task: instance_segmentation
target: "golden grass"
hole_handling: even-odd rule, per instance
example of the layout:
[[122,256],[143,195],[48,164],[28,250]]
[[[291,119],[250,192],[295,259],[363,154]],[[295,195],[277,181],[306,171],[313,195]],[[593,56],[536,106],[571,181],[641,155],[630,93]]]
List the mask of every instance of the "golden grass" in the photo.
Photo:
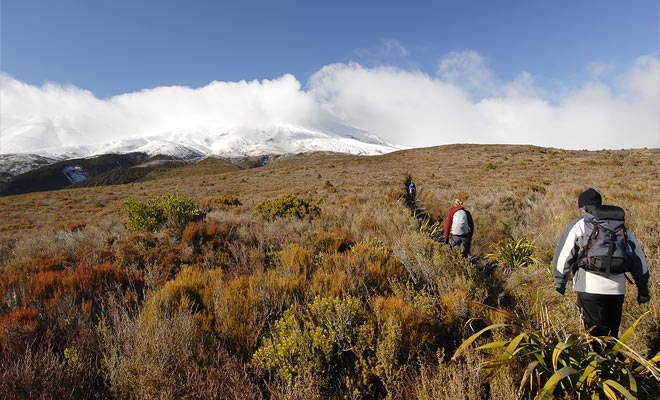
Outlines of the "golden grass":
[[[605,151],[574,151],[510,145],[455,145],[402,151],[373,157],[317,153],[279,157],[263,167],[246,169],[215,159],[169,171],[140,183],[0,197],[0,288],[3,301],[0,305],[0,366],[21,365],[25,373],[0,374],[0,388],[12,388],[10,378],[24,382],[36,373],[24,363],[38,358],[53,380],[78,379],[77,392],[104,396],[187,397],[296,398],[320,397],[319,382],[291,379],[289,383],[259,375],[249,361],[275,324],[291,306],[304,311],[318,296],[328,298],[356,297],[367,319],[356,338],[372,331],[381,335],[355,355],[360,363],[361,377],[337,376],[343,389],[354,386],[379,398],[386,393],[394,398],[448,398],[483,394],[488,384],[491,398],[505,398],[515,391],[511,378],[503,375],[487,381],[473,374],[471,366],[448,364],[447,355],[480,324],[493,321],[493,317],[470,306],[472,300],[496,304],[499,294],[506,293],[515,312],[534,320],[541,309],[561,332],[580,329],[573,292],[563,297],[555,293],[548,269],[556,241],[564,226],[579,213],[576,196],[589,186],[602,192],[605,203],[621,205],[626,211],[627,223],[644,246],[651,275],[652,302],[637,306],[634,286],[626,299],[622,326],[627,327],[647,308],[656,314],[641,323],[632,346],[643,355],[660,351],[660,167],[660,149]],[[418,202],[434,220],[441,222],[455,198],[461,198],[472,213],[476,227],[472,253],[482,257],[494,251],[496,242],[508,236],[530,240],[537,264],[507,271],[479,257],[474,265],[419,231],[419,222],[400,201],[407,172],[418,186]],[[175,192],[209,209],[206,219],[181,228],[165,228],[153,233],[133,234],[127,231],[124,204],[130,198],[144,200]],[[310,218],[263,218],[253,213],[256,204],[288,195],[319,205],[321,213]],[[68,366],[63,349],[80,350],[85,367],[98,375],[91,376],[59,370]],[[208,380],[223,371],[217,360],[227,363],[231,376],[215,387]],[[22,337],[19,343],[39,343],[32,353],[18,352],[9,339]],[[34,316],[46,307],[54,317],[47,322]],[[153,352],[161,352],[172,368],[160,365]],[[129,393],[134,380],[142,385],[137,395]],[[132,276],[140,285],[132,287],[123,276]],[[74,289],[86,281],[94,284],[89,288]]]

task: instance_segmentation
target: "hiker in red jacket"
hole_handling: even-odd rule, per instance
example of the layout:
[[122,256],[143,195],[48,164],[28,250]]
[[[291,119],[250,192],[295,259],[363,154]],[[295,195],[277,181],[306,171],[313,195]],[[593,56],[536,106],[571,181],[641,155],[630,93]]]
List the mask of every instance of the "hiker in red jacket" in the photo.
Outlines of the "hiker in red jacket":
[[463,256],[468,257],[470,251],[472,238],[474,231],[474,226],[471,214],[463,207],[463,203],[460,199],[456,199],[453,206],[449,209],[444,228],[444,241],[452,246],[461,246]]

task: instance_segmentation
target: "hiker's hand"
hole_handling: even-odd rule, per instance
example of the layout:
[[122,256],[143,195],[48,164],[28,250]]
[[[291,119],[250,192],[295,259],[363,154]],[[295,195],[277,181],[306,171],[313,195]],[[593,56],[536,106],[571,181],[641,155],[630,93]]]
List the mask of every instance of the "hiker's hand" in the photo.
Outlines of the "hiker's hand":
[[639,304],[643,304],[649,302],[650,300],[650,295],[638,295],[638,302]]
[[555,285],[555,290],[562,295],[566,294],[565,293],[565,287],[563,286],[557,285],[556,287]]

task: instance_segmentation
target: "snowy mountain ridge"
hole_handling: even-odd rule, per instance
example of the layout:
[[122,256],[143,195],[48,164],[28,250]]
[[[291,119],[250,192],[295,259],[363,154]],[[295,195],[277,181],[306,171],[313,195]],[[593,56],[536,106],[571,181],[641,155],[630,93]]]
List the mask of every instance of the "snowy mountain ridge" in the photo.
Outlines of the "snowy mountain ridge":
[[[344,124],[336,120],[323,122],[324,127],[279,123],[253,127],[241,126],[221,129],[201,128],[168,132],[145,136],[128,137],[106,141],[85,139],[78,131],[74,131],[69,124],[62,125],[55,121],[36,120],[32,119],[4,124],[0,142],[0,172],[11,175],[29,170],[31,165],[43,165],[46,160],[58,161],[75,158],[82,158],[105,154],[124,154],[134,152],[142,152],[151,155],[164,155],[179,159],[186,160],[209,156],[228,158],[268,155],[279,155],[318,151],[335,152],[359,155],[375,155],[389,153],[403,148],[383,141],[375,135]],[[71,145],[72,141],[80,144]],[[39,164],[33,160],[40,160]]]

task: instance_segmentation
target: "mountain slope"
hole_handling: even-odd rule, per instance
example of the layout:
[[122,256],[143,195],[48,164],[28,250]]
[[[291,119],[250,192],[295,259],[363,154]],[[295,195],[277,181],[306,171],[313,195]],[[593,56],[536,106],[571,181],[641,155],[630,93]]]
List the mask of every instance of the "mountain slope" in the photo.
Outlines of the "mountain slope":
[[8,181],[13,177],[37,168],[57,162],[58,158],[47,157],[35,154],[0,154],[0,183]]
[[303,153],[320,151],[358,155],[373,155],[384,154],[401,149],[367,132],[351,127],[331,119],[322,126],[306,126],[283,123],[252,127],[240,126],[218,129],[202,128],[159,133],[154,135],[130,137],[77,145],[67,145],[70,141],[63,139],[75,136],[68,125],[63,130],[57,123],[41,121],[14,122],[2,130],[2,149],[16,152],[1,155],[0,179],[6,181],[11,177],[38,167],[61,160],[79,159],[105,154],[145,153],[150,156],[168,156],[175,159],[188,160],[211,156],[232,159]]
[[[130,153],[126,154],[108,154],[90,158],[73,159],[61,161],[34,169],[14,177],[0,185],[0,196],[62,189],[74,185],[83,186],[79,183],[108,172],[120,170],[124,171],[129,168],[147,161],[150,157],[145,153]],[[125,180],[119,183],[126,183]]]

